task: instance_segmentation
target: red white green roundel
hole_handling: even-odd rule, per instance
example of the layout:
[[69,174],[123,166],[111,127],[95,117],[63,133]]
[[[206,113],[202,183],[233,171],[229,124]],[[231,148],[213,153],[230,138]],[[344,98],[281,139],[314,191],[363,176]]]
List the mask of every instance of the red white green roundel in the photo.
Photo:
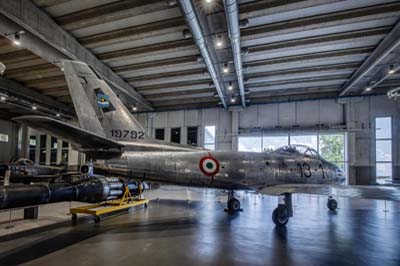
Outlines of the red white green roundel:
[[220,166],[218,161],[209,154],[208,156],[202,157],[199,163],[200,171],[201,169],[202,173],[206,175],[207,176],[213,176],[217,174]]

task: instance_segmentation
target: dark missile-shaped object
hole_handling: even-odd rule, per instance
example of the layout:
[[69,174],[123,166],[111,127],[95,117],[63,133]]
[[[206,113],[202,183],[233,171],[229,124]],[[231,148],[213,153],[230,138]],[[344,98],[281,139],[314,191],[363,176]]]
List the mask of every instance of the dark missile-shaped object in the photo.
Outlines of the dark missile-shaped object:
[[44,184],[22,185],[16,185],[4,187],[0,187],[0,209],[6,209],[31,206],[57,202],[66,201],[76,201],[92,203],[100,202],[121,197],[124,191],[124,187],[127,186],[131,193],[137,194],[139,185],[134,183],[124,184],[123,180],[117,178],[96,176],[85,179],[73,184]]

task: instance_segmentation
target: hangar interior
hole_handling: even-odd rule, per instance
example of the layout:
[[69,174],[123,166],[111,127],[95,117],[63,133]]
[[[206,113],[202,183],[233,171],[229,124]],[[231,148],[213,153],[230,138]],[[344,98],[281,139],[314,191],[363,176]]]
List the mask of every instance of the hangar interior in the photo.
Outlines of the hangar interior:
[[[35,165],[63,167],[76,172],[92,158],[64,139],[19,122],[15,118],[28,115],[44,116],[83,128],[79,111],[67,77],[72,74],[63,66],[63,60],[80,61],[90,66],[98,77],[104,80],[149,136],[157,140],[203,148],[212,153],[217,151],[270,153],[282,146],[307,145],[343,171],[346,185],[398,187],[400,182],[400,103],[400,1],[390,0],[258,0],[1,0],[0,9],[0,162],[7,164],[14,158],[28,158]],[[228,194],[218,189],[159,184],[155,181],[153,189],[143,194],[151,201],[148,208],[120,214],[95,225],[90,219],[71,227],[69,209],[83,204],[75,201],[46,204],[33,208],[34,216],[20,207],[0,212],[0,265],[25,265],[54,264],[69,258],[77,265],[104,265],[114,261],[118,264],[136,261],[138,265],[158,264],[231,265],[311,265],[400,265],[399,201],[338,198],[340,209],[333,215],[325,211],[327,197],[299,194],[294,197],[294,217],[285,228],[275,228],[269,217],[276,204],[276,197],[238,191],[243,211],[231,217],[223,211]],[[319,237],[321,244],[306,245]],[[305,229],[313,233],[304,236]]]

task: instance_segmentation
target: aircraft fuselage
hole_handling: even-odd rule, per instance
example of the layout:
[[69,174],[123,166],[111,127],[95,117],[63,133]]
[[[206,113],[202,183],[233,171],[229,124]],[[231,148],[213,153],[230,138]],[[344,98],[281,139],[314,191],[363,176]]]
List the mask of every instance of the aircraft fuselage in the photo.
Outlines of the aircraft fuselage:
[[[321,158],[299,154],[265,153],[221,151],[194,151],[192,152],[125,152],[120,159],[107,161],[107,164],[113,169],[125,168],[125,175],[133,178],[189,186],[209,187],[232,190],[252,190],[272,185],[290,183],[327,184],[340,184],[345,180],[339,168]],[[110,174],[117,174],[118,171],[110,170]]]

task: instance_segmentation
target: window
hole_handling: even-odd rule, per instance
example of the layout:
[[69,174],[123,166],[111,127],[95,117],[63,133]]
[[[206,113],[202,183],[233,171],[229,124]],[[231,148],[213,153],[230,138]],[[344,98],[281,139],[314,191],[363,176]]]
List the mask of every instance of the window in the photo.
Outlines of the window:
[[40,149],[39,164],[46,164],[46,152],[47,136],[45,135],[40,135]]
[[181,128],[172,128],[171,131],[171,142],[176,143],[180,143],[181,135]]
[[34,162],[35,162],[36,152],[36,136],[30,136],[29,149],[29,159],[33,161]]
[[198,144],[198,127],[188,127],[187,130],[187,144],[194,146],[197,146]]
[[375,120],[375,135],[376,141],[375,145],[376,149],[376,177],[378,183],[384,183],[392,181],[392,124],[391,117],[377,117]]
[[159,129],[155,129],[155,138],[159,140],[164,140],[165,138],[165,129],[163,128],[157,128]]
[[204,131],[204,147],[205,149],[214,150],[216,149],[215,143],[216,133],[216,127],[212,125],[213,126],[205,126]]
[[319,137],[318,153],[326,160],[336,165],[341,168],[344,173],[346,173],[347,165],[345,155],[345,141],[344,134],[320,134]]

